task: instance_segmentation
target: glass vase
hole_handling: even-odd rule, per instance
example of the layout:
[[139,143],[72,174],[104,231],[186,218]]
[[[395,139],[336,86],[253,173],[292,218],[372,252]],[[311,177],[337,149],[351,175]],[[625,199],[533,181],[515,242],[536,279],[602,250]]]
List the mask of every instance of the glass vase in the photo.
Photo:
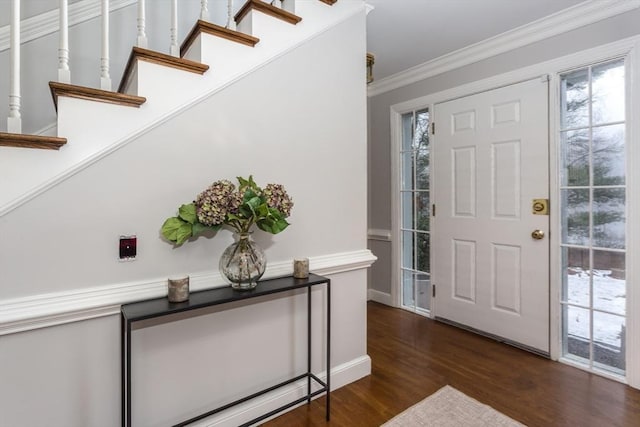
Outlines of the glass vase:
[[220,259],[219,265],[219,269],[231,284],[232,287],[237,290],[249,290],[257,287],[257,281],[261,278],[265,271],[266,267],[266,257],[264,251],[255,242],[251,237],[251,233],[234,233],[235,242],[225,249]]

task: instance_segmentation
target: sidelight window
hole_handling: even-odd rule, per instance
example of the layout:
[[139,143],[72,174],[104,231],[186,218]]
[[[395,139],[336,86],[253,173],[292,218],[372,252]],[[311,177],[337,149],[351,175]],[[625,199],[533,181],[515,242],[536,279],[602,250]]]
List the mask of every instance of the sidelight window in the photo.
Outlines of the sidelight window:
[[561,151],[560,194],[562,292],[562,352],[564,358],[592,369],[623,375],[625,371],[626,279],[626,191],[625,62],[621,59],[574,70],[561,76],[561,96],[560,147]]
[[401,160],[400,199],[400,226],[401,250],[400,259],[402,291],[401,298],[401,306],[418,311],[428,311],[430,306],[431,291],[430,240],[430,144],[428,128],[430,123],[428,108],[403,114],[401,118],[402,124],[402,143],[400,155]]

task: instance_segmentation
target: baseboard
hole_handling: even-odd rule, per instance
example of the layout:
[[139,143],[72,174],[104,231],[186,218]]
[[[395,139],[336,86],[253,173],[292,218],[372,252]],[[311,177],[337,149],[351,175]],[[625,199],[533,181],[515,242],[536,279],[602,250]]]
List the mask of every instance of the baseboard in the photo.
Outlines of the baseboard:
[[[306,391],[306,380],[284,388],[278,391],[252,401],[200,422],[194,423],[194,427],[228,427],[237,426],[288,403],[305,395]],[[332,391],[366,376],[371,374],[371,360],[369,356],[365,355],[334,367],[331,371],[331,387]],[[326,381],[326,371],[317,375],[322,381]]]
[[376,302],[390,306],[393,306],[391,296],[389,293],[385,293],[374,289],[369,289],[368,292],[368,300]]
[[[0,336],[36,329],[118,314],[121,304],[153,298],[165,297],[167,293],[167,278],[157,278],[144,281],[116,284],[98,287],[66,291],[5,300],[0,300]],[[319,275],[330,275],[367,268],[377,259],[368,249],[337,253],[309,258],[310,270]],[[218,271],[190,276],[190,290],[196,291],[224,286],[229,286]],[[290,275],[293,270],[293,261],[285,261],[269,263],[264,276],[265,279]]]

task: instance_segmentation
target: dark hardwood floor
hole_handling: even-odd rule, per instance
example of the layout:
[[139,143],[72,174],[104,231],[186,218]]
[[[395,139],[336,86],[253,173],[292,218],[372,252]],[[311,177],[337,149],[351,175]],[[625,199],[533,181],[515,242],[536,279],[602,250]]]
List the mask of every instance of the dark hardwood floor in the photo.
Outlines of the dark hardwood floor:
[[331,421],[327,423],[324,418],[324,397],[296,409],[264,424],[269,427],[286,426],[378,426],[447,384],[529,426],[640,426],[640,391],[619,383],[526,352],[498,342],[401,310],[370,302],[368,306],[368,353],[372,360],[372,374],[331,393]]

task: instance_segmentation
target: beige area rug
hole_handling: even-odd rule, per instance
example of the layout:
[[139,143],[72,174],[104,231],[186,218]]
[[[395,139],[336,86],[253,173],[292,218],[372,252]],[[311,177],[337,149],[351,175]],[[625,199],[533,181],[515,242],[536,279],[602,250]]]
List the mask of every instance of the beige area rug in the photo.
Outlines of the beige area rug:
[[469,426],[506,427],[525,426],[520,423],[495,410],[491,407],[481,403],[448,385],[398,415],[383,425],[383,427],[402,427],[421,426],[444,427],[465,427]]

